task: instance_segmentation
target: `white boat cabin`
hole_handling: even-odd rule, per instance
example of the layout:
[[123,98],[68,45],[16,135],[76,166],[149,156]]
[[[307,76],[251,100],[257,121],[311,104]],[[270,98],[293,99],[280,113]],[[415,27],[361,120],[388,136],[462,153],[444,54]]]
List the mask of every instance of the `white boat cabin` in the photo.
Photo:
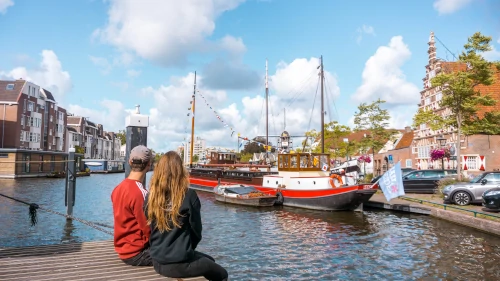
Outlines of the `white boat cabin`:
[[330,158],[328,154],[310,153],[294,153],[290,154],[278,154],[278,175],[266,175],[263,179],[263,187],[274,188],[281,188],[301,190],[322,189],[328,189],[332,188],[330,181]]

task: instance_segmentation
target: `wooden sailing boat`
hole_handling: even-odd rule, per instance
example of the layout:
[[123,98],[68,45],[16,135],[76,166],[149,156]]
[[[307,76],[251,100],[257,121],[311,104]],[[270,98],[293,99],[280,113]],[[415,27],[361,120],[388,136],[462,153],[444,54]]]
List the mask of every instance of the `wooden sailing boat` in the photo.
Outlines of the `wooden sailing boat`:
[[[286,153],[278,154],[278,173],[260,175],[256,177],[249,173],[241,179],[223,175],[229,171],[213,170],[204,170],[205,176],[192,174],[191,183],[195,188],[213,192],[215,187],[222,183],[234,184],[236,180],[245,179],[251,185],[261,192],[276,196],[276,203],[288,206],[331,211],[356,209],[363,203],[368,201],[377,190],[377,185],[362,184],[350,185],[345,185],[346,178],[336,175],[330,175],[330,155],[325,153],[324,140],[325,135],[324,128],[324,80],[323,59],[321,56],[320,60],[321,106],[321,153]],[[268,115],[268,94],[267,65],[266,61],[266,116]],[[268,117],[266,117],[266,142],[268,140]],[[243,170],[237,173],[244,174]]]

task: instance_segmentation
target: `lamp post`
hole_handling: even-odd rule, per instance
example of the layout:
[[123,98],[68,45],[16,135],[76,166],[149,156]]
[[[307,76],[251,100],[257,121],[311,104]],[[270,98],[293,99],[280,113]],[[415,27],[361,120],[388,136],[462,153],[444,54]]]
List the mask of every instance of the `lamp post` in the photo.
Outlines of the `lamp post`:
[[[442,148],[445,147],[446,143],[446,138],[443,137],[443,135],[441,135],[435,140],[437,140]],[[444,156],[443,154],[442,161],[442,170],[444,170]]]
[[350,160],[348,160],[349,158],[348,150],[349,142],[348,138],[344,138],[343,141],[345,144],[346,142],[346,163]]

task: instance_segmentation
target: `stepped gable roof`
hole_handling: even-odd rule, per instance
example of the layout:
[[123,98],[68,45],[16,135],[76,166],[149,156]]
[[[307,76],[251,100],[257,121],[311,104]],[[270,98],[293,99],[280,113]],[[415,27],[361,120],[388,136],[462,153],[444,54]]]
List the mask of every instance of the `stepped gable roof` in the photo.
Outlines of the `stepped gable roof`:
[[17,102],[26,81],[24,80],[3,80],[1,81],[0,82],[0,101],[11,102]]

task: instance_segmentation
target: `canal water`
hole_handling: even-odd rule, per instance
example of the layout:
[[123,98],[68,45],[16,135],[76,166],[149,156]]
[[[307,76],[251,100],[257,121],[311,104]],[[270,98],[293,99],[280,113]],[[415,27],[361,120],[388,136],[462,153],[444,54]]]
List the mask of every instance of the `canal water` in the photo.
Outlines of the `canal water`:
[[[214,202],[213,194],[198,192],[202,203],[203,239],[199,246],[200,250],[211,255],[228,270],[233,280],[500,280],[500,238],[426,216],[375,210],[366,210],[362,213],[350,212],[323,212],[281,207],[265,209],[226,205]],[[0,197],[0,247],[35,245],[104,240],[113,239],[110,235],[99,231],[78,222],[67,223],[63,217],[38,211],[38,225],[30,227],[27,206]],[[78,178],[74,216],[110,226],[113,222],[110,195],[113,188],[123,179],[124,174],[94,175]],[[19,180],[0,180],[0,193],[28,201],[64,213],[64,179],[23,179]]]

